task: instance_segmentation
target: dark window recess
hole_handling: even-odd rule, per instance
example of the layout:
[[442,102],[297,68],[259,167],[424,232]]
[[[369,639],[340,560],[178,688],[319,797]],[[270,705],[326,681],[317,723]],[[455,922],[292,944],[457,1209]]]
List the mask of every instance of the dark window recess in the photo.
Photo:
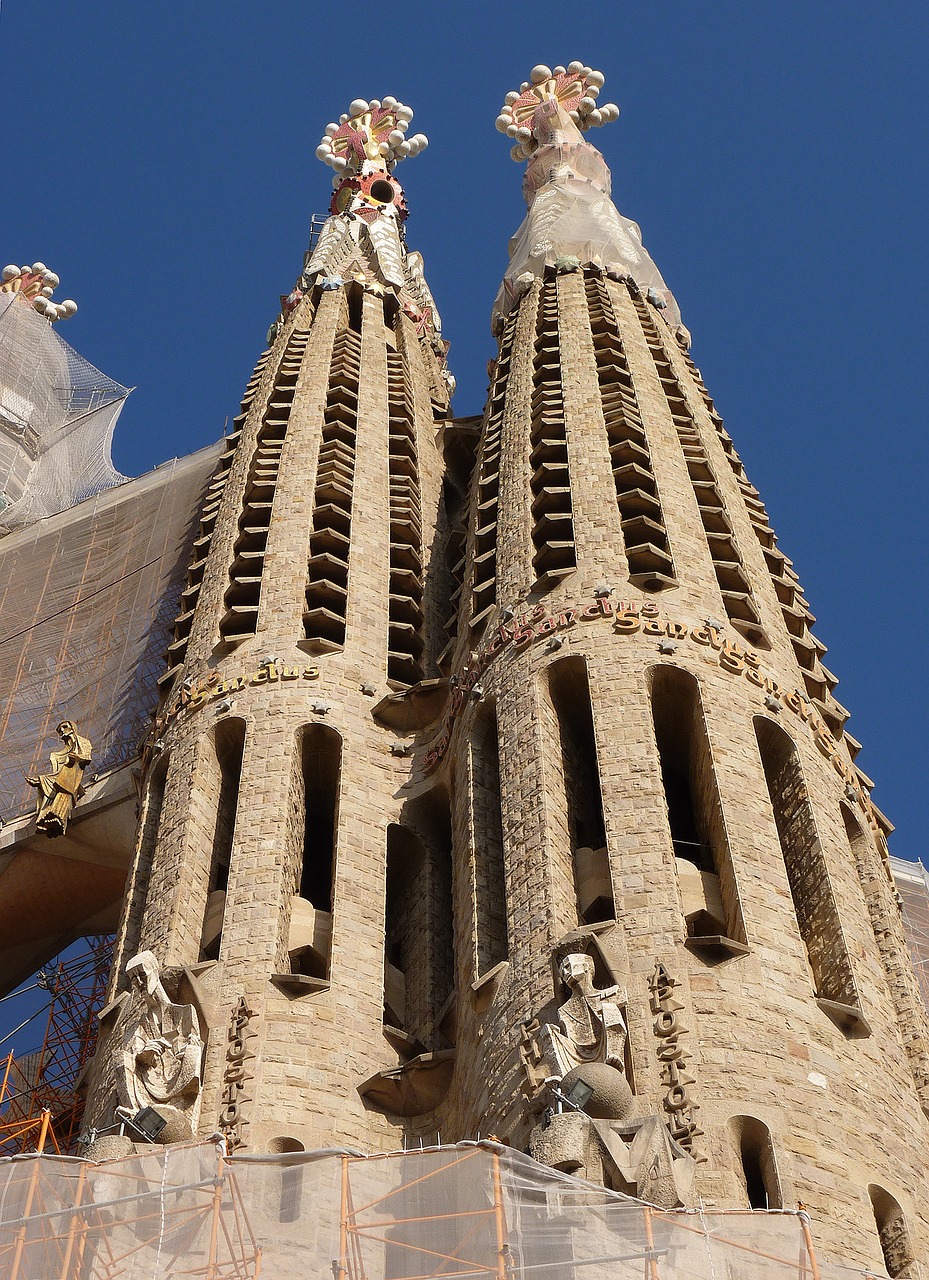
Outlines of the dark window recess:
[[746,1201],[750,1208],[758,1210],[780,1209],[784,1206],[771,1135],[766,1125],[755,1117],[737,1116],[732,1118],[729,1125],[734,1144],[737,1148]]
[[397,1049],[407,1056],[429,1049],[443,1049],[454,1043],[454,1011],[448,1002],[453,980],[451,834],[448,797],[443,788],[436,788],[404,806],[401,823],[388,826],[387,845],[384,989],[384,1025],[403,1034],[388,1036]]
[[[496,599],[496,565],[497,525],[502,428],[515,332],[520,309],[514,308],[506,320],[500,342],[500,351],[495,367],[479,445],[478,459],[472,496],[473,532],[470,626],[473,641],[477,639],[486,625]],[[453,606],[457,605],[463,586],[464,548],[461,558],[453,567],[453,575],[456,585],[452,598]],[[453,608],[448,625],[449,635],[454,636],[457,626],[457,609]]]
[[651,674],[651,704],[669,827],[689,944],[692,948],[712,957],[745,953],[746,938],[697,680],[687,672],[670,666],[658,666]]
[[533,564],[539,586],[550,586],[575,571],[576,565],[572,504],[561,371],[557,280],[547,280],[540,289],[533,357],[533,386],[531,402],[530,453],[530,481],[534,552]]
[[578,918],[582,924],[615,919],[615,906],[608,854],[587,667],[584,658],[572,657],[553,662],[547,669],[548,687],[558,723],[561,752],[561,768],[564,781]]
[[891,1194],[873,1183],[868,1190],[886,1270],[892,1280],[901,1280],[916,1275],[916,1259],[902,1207]]
[[288,945],[293,972],[324,979],[328,977],[331,940],[341,758],[341,738],[335,730],[313,723],[303,730],[300,745],[300,775],[304,814],[301,869],[297,896],[293,901]]
[[785,731],[765,717],[755,717],[756,735],[799,931],[807,953],[819,1005],[847,1031],[867,1032],[868,1028],[859,1007],[859,997],[844,936],[796,746]]
[[618,322],[607,282],[593,273],[588,273],[585,285],[601,400],[611,459],[613,477],[631,583],[645,591],[658,591],[677,584],[644,425]]
[[508,956],[505,872],[500,787],[498,731],[496,712],[492,706],[482,705],[476,714],[471,737],[471,839],[473,864],[476,944],[476,976],[481,977]]
[[361,337],[351,329],[342,329],[334,341],[315,484],[312,530],[310,534],[304,624],[305,637],[321,650],[338,650],[344,645],[345,637],[361,349]]
[[219,723],[204,749],[215,753],[210,771],[214,779],[217,770],[219,786],[215,809],[207,900],[202,930],[200,960],[217,959],[220,949],[241,776],[245,736],[245,721],[238,718],[226,718]]
[[232,432],[225,437],[224,448],[205,495],[184,589],[181,594],[179,613],[175,621],[172,639],[167,651],[168,670],[158,680],[163,691],[172,685],[183,664],[186,654],[192,621],[199,596],[208,552],[218,513],[241,435],[241,431],[252,405],[271,351],[265,351],[259,358],[242,400],[239,414],[234,419]]
[[726,612],[732,624],[751,644],[766,648],[771,647],[762,629],[759,612],[721,491],[684,391],[645,300],[639,295],[633,299],[680,443],[697,502],[706,539]]
[[300,369],[310,334],[309,330],[294,330],[287,343],[259,429],[246,480],[228,584],[224,597],[225,610],[220,622],[220,637],[228,644],[237,644],[255,634],[257,621],[266,547],[283,446]]
[[388,474],[389,478],[389,520],[390,528],[387,678],[392,688],[403,690],[423,679],[423,544],[420,484],[413,391],[404,355],[397,351],[387,350],[387,371],[389,430]]

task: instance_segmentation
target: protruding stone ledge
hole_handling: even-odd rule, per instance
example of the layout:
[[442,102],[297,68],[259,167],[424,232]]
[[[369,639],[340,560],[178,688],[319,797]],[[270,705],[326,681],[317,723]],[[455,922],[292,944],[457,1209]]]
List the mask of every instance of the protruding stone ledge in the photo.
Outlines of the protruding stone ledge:
[[858,1038],[869,1037],[872,1033],[871,1026],[858,1006],[830,1000],[817,996],[816,1003],[819,1007],[845,1034]]
[[367,1103],[376,1109],[394,1115],[409,1117],[423,1115],[433,1110],[444,1100],[450,1085],[455,1063],[455,1050],[450,1049],[429,1053],[425,1053],[400,1066],[378,1072],[358,1086],[358,1092]]
[[372,707],[372,715],[378,723],[401,733],[407,733],[426,728],[437,720],[444,710],[448,697],[448,681],[443,678],[434,678],[421,681],[403,693],[388,694]]

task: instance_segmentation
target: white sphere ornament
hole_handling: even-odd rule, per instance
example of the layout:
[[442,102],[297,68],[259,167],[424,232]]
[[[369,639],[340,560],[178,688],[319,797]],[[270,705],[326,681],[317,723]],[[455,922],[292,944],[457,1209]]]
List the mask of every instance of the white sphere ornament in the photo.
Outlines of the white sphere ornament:
[[404,105],[400,105],[396,112],[398,120],[409,122],[413,119],[413,113],[412,109]]
[[558,76],[566,74],[566,67],[559,65],[553,68],[552,71],[553,76]]
[[53,272],[46,271],[45,276],[46,281],[54,290],[60,283],[60,279],[58,275]]
[[588,122],[594,126],[598,126],[604,123],[601,110],[595,109],[590,112],[587,118]]
[[523,149],[521,145],[517,144],[511,148],[510,154],[512,159],[518,163],[523,158]]
[[316,158],[324,162],[327,160],[331,153],[331,148],[320,144],[316,149]]
[[385,109],[392,109],[398,106],[398,100],[392,96],[387,96],[382,100],[382,104]]
[[532,132],[530,128],[526,126],[521,126],[516,131],[515,136],[522,142],[526,142],[532,138]]
[[32,267],[32,271],[36,274],[40,275],[44,273],[46,269],[46,265],[41,262],[35,262]]
[[594,70],[588,75],[587,79],[589,87],[601,88],[605,82],[605,76],[601,72]]
[[571,74],[577,74],[581,72],[584,64],[578,61],[573,61],[567,65],[567,72]]
[[339,124],[341,125],[346,123],[349,118],[347,113],[342,113],[339,118]]
[[381,108],[381,101],[376,99],[371,99],[368,105],[368,110],[375,111]]
[[352,117],[366,113],[369,108],[369,104],[367,100],[358,98],[352,101],[349,107],[349,115]]
[[53,291],[52,287],[46,284],[40,291],[40,295],[50,299],[52,297]]
[[76,302],[70,299],[66,299],[61,303],[59,308],[65,318],[72,316],[77,312],[78,308]]
[[511,105],[519,99],[520,95],[518,91],[511,91],[506,94],[504,101],[506,105]]
[[12,265],[8,265],[3,268],[2,274],[2,278],[5,282],[16,278],[20,275],[20,271],[19,267]]
[[324,131],[327,136],[331,137],[338,132],[339,124],[335,122],[330,122],[326,127]]
[[386,141],[379,144],[378,148],[378,152],[382,157],[386,157],[390,156],[392,152],[392,148],[389,142]]
[[412,151],[411,144],[409,141],[404,141],[397,149],[398,154],[403,157],[406,157],[410,155]]
[[550,68],[543,64],[539,64],[532,68],[530,75],[531,84],[540,84],[552,78],[552,72]]
[[506,133],[510,123],[510,116],[502,114],[496,118],[495,127],[502,133]]
[[388,142],[393,146],[399,146],[404,140],[404,134],[402,130],[398,129],[393,129],[388,136]]

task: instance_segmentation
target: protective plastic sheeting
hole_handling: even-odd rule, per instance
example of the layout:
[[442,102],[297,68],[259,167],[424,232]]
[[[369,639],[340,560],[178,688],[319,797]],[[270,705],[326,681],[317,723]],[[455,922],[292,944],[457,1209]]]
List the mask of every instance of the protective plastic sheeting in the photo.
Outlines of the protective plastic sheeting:
[[158,699],[157,680],[165,669],[165,655],[185,575],[202,495],[222,447],[219,443],[110,490],[50,519],[39,521],[0,540],[0,820],[5,822],[34,808],[35,792],[25,784],[24,775],[46,772],[49,751],[57,744],[55,725],[71,718],[94,746],[88,776],[103,773],[134,758]]
[[681,1280],[716,1276],[732,1280],[834,1280],[850,1273],[817,1264],[808,1218],[794,1212],[666,1212],[552,1171],[511,1150],[489,1142],[370,1157],[330,1151],[277,1156],[225,1158],[221,1146],[152,1147],[146,1155],[95,1165],[69,1158],[31,1156],[0,1163],[0,1272],[9,1280],[159,1280],[183,1277],[289,1280],[306,1277],[360,1280],[494,1277],[499,1280]]
[[112,465],[110,452],[113,430],[129,390],[100,372],[65,342],[50,323],[18,294],[0,294],[0,531],[23,527],[32,521],[53,515],[126,479]]

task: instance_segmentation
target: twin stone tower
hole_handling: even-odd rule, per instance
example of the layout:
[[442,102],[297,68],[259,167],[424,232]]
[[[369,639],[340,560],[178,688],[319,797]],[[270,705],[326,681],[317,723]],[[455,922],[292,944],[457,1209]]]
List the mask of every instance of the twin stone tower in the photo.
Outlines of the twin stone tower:
[[810,1206],[822,1244],[836,1255],[910,1276],[928,1240],[929,1034],[906,951],[886,854],[886,821],[872,803],[802,588],[689,353],[676,305],[631,223],[611,203],[608,167],[583,132],[619,113],[596,103],[603,76],[578,63],[534,70],[497,119],[526,168],[527,214],[492,314],[498,348],[483,419],[453,419],[441,323],[418,256],[404,242],[405,201],[394,164],[426,143],[405,133],[413,112],[394,99],[353,102],[316,153],[337,171],[331,210],[253,373],[203,506],[145,763],[139,832],[86,1117],[89,1128],[170,1142],[221,1131],[232,1149],[263,1153],[346,1146],[374,1151],[492,1134],[553,1166],[665,1205]]

